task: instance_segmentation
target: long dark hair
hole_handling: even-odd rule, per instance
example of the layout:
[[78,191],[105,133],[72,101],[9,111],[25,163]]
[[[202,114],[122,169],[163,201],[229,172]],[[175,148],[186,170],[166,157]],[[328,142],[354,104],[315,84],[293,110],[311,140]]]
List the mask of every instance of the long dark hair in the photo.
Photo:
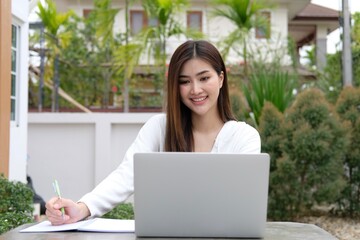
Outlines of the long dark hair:
[[169,64],[167,86],[167,101],[166,110],[167,116],[165,142],[165,151],[176,152],[191,152],[194,148],[194,144],[192,131],[191,110],[183,104],[180,97],[179,82],[178,83],[180,72],[184,64],[184,63],[191,59],[196,58],[203,60],[210,64],[220,77],[221,72],[224,75],[223,84],[218,97],[217,106],[221,120],[224,122],[231,120],[236,120],[231,110],[229,95],[228,83],[225,65],[219,51],[212,44],[207,41],[201,40],[195,41],[189,40],[179,46],[173,54]]

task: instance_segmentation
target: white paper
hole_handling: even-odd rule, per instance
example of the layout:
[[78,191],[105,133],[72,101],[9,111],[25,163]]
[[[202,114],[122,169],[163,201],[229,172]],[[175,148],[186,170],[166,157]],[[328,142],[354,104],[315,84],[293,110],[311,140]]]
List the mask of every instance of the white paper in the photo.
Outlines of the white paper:
[[114,219],[96,218],[93,219],[82,221],[70,224],[66,224],[57,226],[53,226],[49,221],[44,221],[37,224],[29,227],[25,229],[20,230],[20,232],[45,232],[68,231],[74,230],[81,231],[105,232],[126,232],[130,233],[135,231],[135,225],[134,220],[124,220]]
[[134,220],[124,220],[112,219],[98,218],[84,225],[82,225],[77,229],[80,231],[84,231],[105,232],[126,232],[133,233],[135,230],[135,224]]

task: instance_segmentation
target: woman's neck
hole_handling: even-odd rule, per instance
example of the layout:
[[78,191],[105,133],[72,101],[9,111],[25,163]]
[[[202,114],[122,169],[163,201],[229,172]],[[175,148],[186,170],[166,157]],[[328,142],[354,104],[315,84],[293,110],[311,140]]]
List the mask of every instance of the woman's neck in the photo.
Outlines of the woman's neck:
[[204,118],[199,118],[193,117],[192,120],[192,130],[194,142],[194,151],[197,152],[211,152],[214,145],[216,139],[224,124],[224,123],[219,117],[217,118],[208,118],[210,117]]
[[215,117],[207,117],[193,116],[192,119],[192,128],[193,132],[201,132],[203,133],[216,131],[223,126],[224,122],[221,120],[219,116]]

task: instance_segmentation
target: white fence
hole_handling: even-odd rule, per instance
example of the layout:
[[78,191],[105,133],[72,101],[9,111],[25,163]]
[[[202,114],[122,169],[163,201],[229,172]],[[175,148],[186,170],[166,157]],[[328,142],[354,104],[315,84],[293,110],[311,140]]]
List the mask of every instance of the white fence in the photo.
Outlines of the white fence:
[[139,130],[146,121],[156,113],[38,113],[30,113],[28,116],[28,153],[29,157],[27,165],[27,173],[32,177],[35,189],[46,201],[55,194],[52,185],[54,179],[58,180],[62,193],[63,197],[70,198],[76,201],[84,194],[91,190],[114,169],[120,164],[127,149],[135,138]]

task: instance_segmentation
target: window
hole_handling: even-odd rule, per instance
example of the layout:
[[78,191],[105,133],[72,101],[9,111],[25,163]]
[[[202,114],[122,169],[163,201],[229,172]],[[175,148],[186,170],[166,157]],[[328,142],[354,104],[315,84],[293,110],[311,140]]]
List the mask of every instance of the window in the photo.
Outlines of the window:
[[202,32],[202,12],[200,11],[188,11],[187,14],[187,28],[192,29],[197,31]]
[[141,10],[131,10],[130,13],[130,26],[131,34],[133,34],[133,35],[138,33],[147,27],[153,27],[158,25],[158,20],[155,18],[148,18],[145,12]]
[[255,37],[259,39],[266,39],[270,38],[271,32],[271,25],[270,27],[271,21],[271,16],[270,12],[266,11],[262,11],[264,12],[259,13],[259,19],[258,23],[262,24],[261,25],[261,26],[256,28],[255,33]]
[[88,18],[89,15],[92,11],[92,9],[83,9],[83,16],[84,18]]
[[10,96],[11,100],[11,109],[10,120],[12,121],[16,121],[18,117],[17,114],[17,108],[18,88],[18,80],[19,76],[18,73],[19,51],[19,33],[20,27],[13,24],[12,26],[12,30],[11,51],[11,92]]

